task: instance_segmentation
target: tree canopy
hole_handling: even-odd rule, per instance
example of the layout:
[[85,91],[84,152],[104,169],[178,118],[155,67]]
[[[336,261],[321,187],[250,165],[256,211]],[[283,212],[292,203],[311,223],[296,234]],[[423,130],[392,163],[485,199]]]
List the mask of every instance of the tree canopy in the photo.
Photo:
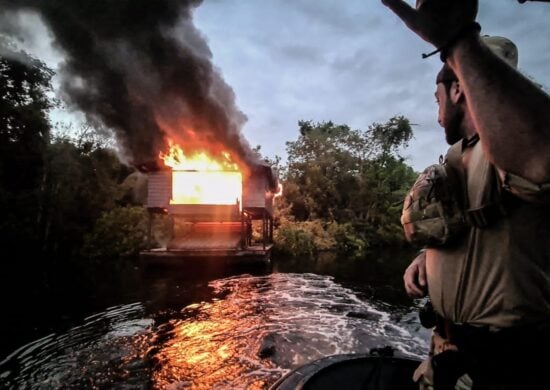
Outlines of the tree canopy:
[[402,242],[402,231],[399,222],[399,215],[403,198],[416,176],[413,169],[405,163],[400,151],[407,146],[413,135],[412,128],[409,120],[401,116],[395,116],[383,124],[374,123],[365,130],[355,130],[346,125],[337,125],[331,122],[314,123],[310,121],[299,121],[299,138],[295,141],[287,142],[288,161],[284,171],[284,192],[289,214],[296,221],[309,221],[319,219],[324,221],[351,224],[354,230],[364,241],[367,247],[399,242]]
[[47,254],[57,258],[67,258],[77,255],[86,235],[104,212],[133,203],[132,198],[122,184],[133,169],[123,164],[115,153],[93,128],[87,126],[71,136],[53,131],[48,115],[55,102],[52,96],[52,78],[54,74],[45,64],[23,52],[12,51],[3,41],[0,59],[0,178],[0,243],[5,253],[26,253],[30,256]]
[[0,212],[2,216],[0,224],[0,239],[9,247],[15,243],[38,244],[40,237],[39,225],[42,215],[41,193],[45,177],[46,148],[49,142],[51,127],[47,117],[47,112],[52,106],[52,101],[46,94],[51,91],[51,79],[54,73],[41,62],[22,52],[11,51],[5,41],[0,41],[1,52],[7,54],[0,58],[0,128]]

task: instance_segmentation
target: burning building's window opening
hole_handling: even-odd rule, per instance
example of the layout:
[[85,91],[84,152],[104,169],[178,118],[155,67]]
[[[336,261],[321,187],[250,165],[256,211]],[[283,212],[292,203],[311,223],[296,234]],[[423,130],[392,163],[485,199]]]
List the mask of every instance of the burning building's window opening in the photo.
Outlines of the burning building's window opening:
[[242,200],[242,176],[240,172],[222,171],[211,171],[207,172],[191,171],[180,171],[172,170],[172,197],[169,204],[218,204],[222,205],[241,204]]
[[281,190],[276,174],[268,165],[259,162],[243,164],[233,160],[231,152],[211,147],[189,146],[183,147],[176,143],[169,141],[169,151],[159,153],[159,162],[140,165],[143,171],[148,171],[148,198],[147,205],[152,217],[156,213],[165,213],[170,217],[172,226],[171,238],[165,248],[150,248],[148,253],[158,255],[195,256],[269,256],[273,240],[273,200]]
[[202,151],[187,155],[181,146],[169,141],[170,150],[167,154],[161,153],[160,157],[166,166],[172,168],[172,195],[169,204],[239,205],[240,211],[242,202],[242,173],[237,164],[232,161],[230,153],[222,150],[217,156],[211,156],[206,152]]

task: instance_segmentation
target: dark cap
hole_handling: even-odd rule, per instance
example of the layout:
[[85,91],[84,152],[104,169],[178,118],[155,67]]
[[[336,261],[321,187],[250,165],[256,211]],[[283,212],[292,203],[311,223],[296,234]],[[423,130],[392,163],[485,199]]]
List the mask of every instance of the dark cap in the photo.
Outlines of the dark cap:
[[458,79],[456,75],[452,69],[445,63],[442,68],[437,75],[436,80],[436,84],[441,83],[449,82],[458,81]]

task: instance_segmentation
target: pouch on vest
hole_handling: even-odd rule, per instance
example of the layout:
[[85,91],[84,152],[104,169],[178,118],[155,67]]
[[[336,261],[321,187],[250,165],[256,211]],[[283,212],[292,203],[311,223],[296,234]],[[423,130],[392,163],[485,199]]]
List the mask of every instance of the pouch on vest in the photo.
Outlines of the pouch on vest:
[[422,246],[436,246],[445,244],[464,230],[467,226],[460,206],[460,202],[455,190],[460,187],[455,184],[456,179],[447,164],[434,164],[425,169],[416,181],[405,199],[401,219],[406,238],[411,244]]

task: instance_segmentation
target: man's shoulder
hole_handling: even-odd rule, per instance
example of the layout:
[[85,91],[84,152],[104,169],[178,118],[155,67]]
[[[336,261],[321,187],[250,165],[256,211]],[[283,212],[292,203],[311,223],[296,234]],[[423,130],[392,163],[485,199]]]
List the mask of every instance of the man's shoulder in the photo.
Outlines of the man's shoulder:
[[542,204],[550,205],[550,182],[541,184],[535,183],[519,175],[504,170],[490,162],[483,147],[481,140],[477,139],[463,139],[450,147],[447,153],[450,162],[456,156],[460,156],[461,162],[463,154],[469,152],[470,156],[466,159],[467,163],[465,167],[470,178],[468,185],[470,187],[471,183],[484,179],[490,171],[491,180],[485,185],[498,186],[497,193],[505,191],[524,201]]

